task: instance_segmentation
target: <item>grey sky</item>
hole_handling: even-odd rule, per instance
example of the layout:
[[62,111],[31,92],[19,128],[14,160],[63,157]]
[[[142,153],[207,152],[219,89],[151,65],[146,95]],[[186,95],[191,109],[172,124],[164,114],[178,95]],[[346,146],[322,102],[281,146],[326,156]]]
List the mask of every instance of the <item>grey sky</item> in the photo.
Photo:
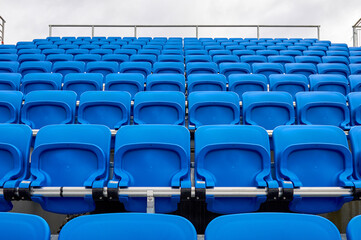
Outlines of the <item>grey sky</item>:
[[[123,0],[119,1],[113,0],[0,0],[0,15],[6,19],[5,43],[12,43],[46,37],[48,33],[48,24],[304,24],[321,25],[321,38],[337,42],[352,43],[352,26],[361,16],[360,0],[246,0]],[[255,37],[255,31],[248,29],[204,29],[199,32],[202,37]],[[300,29],[296,31],[285,29],[270,29],[261,31],[261,37],[316,37],[315,30]],[[194,36],[194,30],[185,29],[139,29],[139,36]],[[131,29],[98,29],[95,34],[99,36],[130,36],[132,33]],[[53,35],[70,36],[90,35],[90,29],[55,29]]]

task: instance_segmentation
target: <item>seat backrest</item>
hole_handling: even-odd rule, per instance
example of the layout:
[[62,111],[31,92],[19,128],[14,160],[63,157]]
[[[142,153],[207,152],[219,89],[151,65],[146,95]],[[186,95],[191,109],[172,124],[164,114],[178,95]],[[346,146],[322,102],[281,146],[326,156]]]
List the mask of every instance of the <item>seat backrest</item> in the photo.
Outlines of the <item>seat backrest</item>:
[[25,95],[32,91],[43,90],[61,90],[63,76],[59,73],[29,73],[23,77],[22,82],[20,89],[24,94]]
[[346,77],[342,75],[336,74],[314,74],[316,75],[311,75],[309,76],[310,84],[310,90],[313,91],[325,91],[338,92],[346,96],[350,91],[349,83]]
[[183,93],[174,91],[169,92],[163,91],[149,91],[145,92],[140,92],[135,95],[134,100],[134,124],[164,124],[185,125],[185,97]]
[[163,238],[165,236],[175,240],[197,240],[197,234],[193,225],[186,219],[178,216],[170,215],[153,214],[131,213],[113,213],[111,214],[101,214],[77,217],[77,218],[67,223],[61,231],[59,235],[59,240],[70,240],[75,238],[79,239],[84,238],[91,240],[102,239],[110,239],[118,237],[126,239],[142,239],[146,238],[150,240],[155,240]]
[[221,74],[192,74],[188,77],[187,81],[188,85],[187,87],[188,91],[188,94],[195,91],[226,91],[227,87],[227,80],[225,76]]
[[331,125],[340,127],[344,129],[348,129],[350,122],[350,115],[349,110],[346,104],[346,100],[345,96],[338,92],[299,92],[295,95],[296,99],[296,103],[297,115],[298,124],[315,125]]
[[311,63],[287,63],[289,64],[285,64],[285,72],[288,74],[302,74],[306,76],[307,77],[312,74],[317,74],[317,69],[315,65]]
[[56,73],[60,73],[64,76],[70,73],[84,73],[85,69],[85,63],[81,61],[65,61],[61,62],[55,62],[53,65],[52,72]]
[[109,74],[112,73],[117,73],[119,68],[119,64],[117,62],[107,61],[97,61],[95,62],[91,62],[87,63],[85,72],[86,71],[88,73],[99,73],[103,75],[104,77]]
[[[106,126],[73,124],[67,125],[52,125],[41,128],[37,134],[32,154],[30,171],[31,175],[31,187],[88,187],[103,186],[108,179],[109,173],[109,160],[111,136],[111,132]],[[95,210],[95,204],[91,196],[72,198],[32,196],[32,200],[41,204],[42,208],[47,211],[65,214],[72,214],[89,212]]]
[[218,72],[218,67],[216,63],[212,62],[190,62],[192,63],[188,63],[186,66],[187,75],[194,74],[209,73],[213,74],[217,74]]
[[120,64],[120,67],[119,72],[122,73],[140,73],[145,77],[146,77],[150,74],[152,69],[152,65],[148,62],[124,62]]
[[19,64],[17,61],[1,61],[0,64],[0,73],[16,73],[18,72]]
[[[137,125],[135,126],[125,126],[119,129],[116,135],[115,142],[114,172],[112,181],[119,181],[118,186],[129,187],[181,187],[190,187],[190,133],[185,127],[172,125]],[[169,198],[166,197],[162,198],[156,198],[155,203],[155,212],[171,212],[176,210],[179,198],[175,197]],[[120,195],[119,200],[124,203],[125,208],[129,211],[145,212],[147,204],[145,198],[138,199],[136,198],[122,198]]]
[[149,91],[179,91],[184,93],[185,91],[185,76],[182,74],[152,74],[147,77],[146,84],[146,90]]
[[[284,187],[298,188],[299,187],[350,187],[354,186],[352,179],[353,166],[352,165],[352,158],[345,133],[340,128],[333,126],[280,126],[274,130],[273,134],[276,178]],[[295,195],[289,205],[289,209],[294,212],[300,212],[317,214],[322,213],[336,211],[340,209],[344,203],[352,200],[353,196],[333,197],[302,197]]]
[[38,216],[34,215],[19,213],[0,213],[0,229],[2,233],[2,238],[7,239],[17,239],[40,240],[49,240],[51,236],[50,235],[50,229],[48,223],[42,218]]
[[[28,177],[29,169],[29,160],[30,146],[32,138],[32,132],[30,128],[26,125],[14,124],[0,124],[0,166],[1,164],[0,173],[0,187],[4,189],[8,188],[13,189],[17,187],[21,181],[26,179]],[[0,198],[0,211],[9,211],[12,209],[12,205],[10,201],[4,199],[3,194]]]
[[234,125],[239,124],[240,120],[240,113],[239,98],[237,94],[233,92],[213,91],[206,92],[193,92],[188,95],[188,109],[189,125],[191,126],[195,125],[196,129],[197,128],[203,125],[211,125],[230,124]]
[[153,73],[159,73],[157,74],[163,73],[161,74],[166,73],[166,74],[173,73],[184,74],[184,63],[180,62],[156,62],[154,65],[153,69]]
[[295,113],[293,105],[293,101],[292,97],[289,93],[285,92],[267,92],[264,91],[260,92],[247,92],[243,94],[242,98],[243,102],[242,106],[243,112],[243,123],[247,125],[255,125],[260,126],[268,130],[272,130],[276,127],[282,125],[291,125],[295,123]]
[[270,91],[279,91],[288,92],[292,97],[294,99],[297,92],[309,91],[309,81],[307,77],[301,74],[273,74],[269,76],[270,87]]
[[319,75],[320,74],[337,74],[342,75],[346,77],[351,74],[348,66],[342,63],[321,63],[317,65]]
[[51,72],[52,64],[51,62],[47,61],[28,61],[20,64],[20,66],[18,70],[18,72],[22,74],[23,76],[30,73],[47,73]]
[[80,61],[85,63],[86,64],[90,62],[96,61],[100,61],[101,59],[101,55],[97,54],[90,54],[86,53],[88,54],[78,54],[74,56],[74,60],[76,61]]
[[284,66],[280,63],[255,63],[252,65],[253,73],[256,74],[262,74],[266,76],[267,77],[272,74],[283,74],[284,72]]
[[0,73],[0,90],[11,90],[18,91],[20,86],[21,78],[22,80],[22,75],[18,73]]
[[23,95],[21,92],[17,91],[0,91],[0,123],[19,123],[20,115],[20,110],[22,106]]
[[266,76],[261,74],[232,74],[228,76],[229,86],[229,91],[236,92],[241,100],[242,98],[243,93],[250,91],[267,91],[267,88],[268,80]]
[[100,73],[68,73],[64,78],[63,90],[69,90],[74,91],[77,95],[77,99],[78,101],[81,95],[81,94],[87,91],[101,91],[103,88],[103,82],[104,76]]
[[[201,126],[195,133],[195,180],[197,188],[229,187],[266,187],[271,179],[271,167],[269,138],[267,132],[263,128],[256,126],[224,126]],[[221,198],[207,197],[207,209],[210,211],[224,214],[257,211],[261,203],[265,201],[265,197],[260,196],[253,198]]]
[[[207,227],[205,234],[205,239],[210,240],[233,239],[242,236],[247,239],[254,240],[258,239],[279,240],[323,239],[336,240],[341,240],[341,236],[340,233],[334,224],[328,220],[320,216],[300,214],[282,213],[250,213],[246,214],[242,214],[223,216],[214,219]],[[260,226],[263,230],[260,231]]]
[[34,129],[39,129],[44,126],[54,124],[69,124],[74,123],[75,118],[76,98],[77,96],[75,92],[71,91],[45,91],[33,91],[26,95],[24,100],[25,102],[21,110],[21,122],[29,126]]
[[247,74],[251,73],[251,68],[250,64],[246,63],[223,63],[219,64],[219,73],[224,75],[228,78],[230,75],[235,74]]
[[122,125],[126,125],[130,123],[131,96],[128,92],[116,91],[88,91],[83,93],[80,97],[80,102],[78,112],[78,122],[82,124],[96,124],[105,125],[112,129],[119,129]]
[[130,93],[133,99],[136,93],[140,91],[144,91],[144,87],[145,79],[144,75],[138,72],[139,73],[134,73],[108,74],[105,79],[105,90],[114,91],[126,91]]

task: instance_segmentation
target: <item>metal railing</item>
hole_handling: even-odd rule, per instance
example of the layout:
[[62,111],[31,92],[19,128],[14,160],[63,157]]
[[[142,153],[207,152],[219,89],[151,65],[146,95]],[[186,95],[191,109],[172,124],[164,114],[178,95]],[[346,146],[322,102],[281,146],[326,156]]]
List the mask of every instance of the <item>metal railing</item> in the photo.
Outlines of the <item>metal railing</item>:
[[361,18],[354,24],[356,25],[352,26],[353,30],[353,45],[354,47],[358,47],[359,45],[359,36],[358,34],[361,29]]
[[5,25],[6,21],[0,16],[0,43],[3,44],[4,44],[4,33]]
[[257,38],[260,38],[261,33],[259,32],[263,28],[315,28],[317,31],[317,39],[320,39],[320,25],[49,25],[49,36],[52,36],[53,28],[91,28],[91,36],[94,37],[96,28],[133,28],[134,37],[137,37],[137,32],[139,28],[193,28],[195,31],[195,37],[199,39],[199,29],[202,28],[255,28],[257,31]]

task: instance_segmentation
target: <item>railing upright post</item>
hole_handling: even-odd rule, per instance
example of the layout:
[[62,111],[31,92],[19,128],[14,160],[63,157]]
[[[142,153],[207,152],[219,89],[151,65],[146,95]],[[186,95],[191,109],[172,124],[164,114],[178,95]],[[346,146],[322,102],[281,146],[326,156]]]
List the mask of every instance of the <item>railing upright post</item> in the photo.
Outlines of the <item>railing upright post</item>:
[[320,39],[320,26],[317,26],[317,37],[319,41]]
[[52,37],[52,25],[49,25],[49,37]]
[[199,36],[199,29],[197,24],[196,29],[196,37],[198,40]]
[[137,37],[137,26],[134,26],[134,37]]
[[257,39],[261,38],[260,37],[260,27],[261,26],[257,25]]
[[94,30],[94,25],[91,26],[92,33],[91,34],[93,39],[94,35],[94,32],[95,28]]
[[353,45],[354,47],[358,47],[358,34],[357,29],[354,25],[353,28]]

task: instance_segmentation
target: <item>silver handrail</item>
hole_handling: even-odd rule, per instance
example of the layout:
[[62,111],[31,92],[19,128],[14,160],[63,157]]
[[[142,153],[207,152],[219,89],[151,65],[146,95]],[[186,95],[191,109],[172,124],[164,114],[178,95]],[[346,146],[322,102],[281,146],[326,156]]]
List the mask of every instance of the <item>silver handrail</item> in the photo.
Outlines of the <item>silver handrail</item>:
[[359,38],[358,33],[361,29],[361,18],[352,26],[353,30],[353,45],[354,47],[358,47],[359,45]]
[[0,22],[1,20],[0,25],[0,43],[3,44],[4,44],[4,35],[5,25],[6,21],[0,16]]
[[257,32],[257,38],[260,39],[260,30],[263,28],[317,28],[317,39],[320,39],[320,25],[49,25],[49,35],[51,38],[52,34],[53,28],[91,28],[91,36],[94,37],[95,32],[95,28],[133,28],[134,33],[134,37],[137,37],[137,29],[142,28],[195,28],[195,37],[199,38],[199,29],[202,28],[219,28],[217,27],[224,28],[256,28]]

